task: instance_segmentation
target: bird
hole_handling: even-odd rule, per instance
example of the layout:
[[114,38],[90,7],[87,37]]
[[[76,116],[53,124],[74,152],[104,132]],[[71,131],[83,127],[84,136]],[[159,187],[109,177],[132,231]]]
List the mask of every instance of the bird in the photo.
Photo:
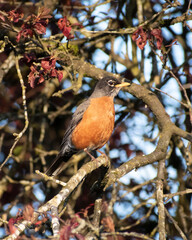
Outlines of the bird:
[[101,153],[102,153],[99,149],[103,147],[107,142],[112,134],[114,127],[115,119],[114,98],[118,93],[122,87],[130,86],[130,82],[122,80],[122,81],[114,77],[110,76],[106,76],[98,81],[90,97],[83,101],[77,108],[73,115],[70,123],[66,131],[61,144],[59,153],[45,173],[49,176],[56,176],[61,173],[64,162],[65,163],[76,153],[81,150],[83,150],[91,156],[90,151],[96,150]]

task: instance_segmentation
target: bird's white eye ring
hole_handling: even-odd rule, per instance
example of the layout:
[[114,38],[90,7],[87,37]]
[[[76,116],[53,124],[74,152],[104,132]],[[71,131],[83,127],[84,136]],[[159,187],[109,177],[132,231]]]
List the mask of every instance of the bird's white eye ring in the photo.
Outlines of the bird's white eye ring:
[[108,83],[109,86],[114,87],[115,86],[115,82],[113,80],[109,80]]

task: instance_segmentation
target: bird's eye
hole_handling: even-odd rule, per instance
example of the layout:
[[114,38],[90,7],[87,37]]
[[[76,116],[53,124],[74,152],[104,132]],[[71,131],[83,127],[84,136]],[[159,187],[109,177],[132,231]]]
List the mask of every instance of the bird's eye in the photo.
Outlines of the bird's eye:
[[115,86],[115,82],[113,80],[109,80],[108,83],[109,86],[114,87]]

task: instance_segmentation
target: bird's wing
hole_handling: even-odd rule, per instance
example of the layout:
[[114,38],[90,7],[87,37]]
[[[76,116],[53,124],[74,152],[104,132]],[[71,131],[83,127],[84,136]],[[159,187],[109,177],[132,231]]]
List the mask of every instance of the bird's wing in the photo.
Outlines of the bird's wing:
[[71,141],[71,135],[73,131],[80,121],[82,120],[84,112],[85,112],[89,105],[90,101],[91,100],[87,99],[78,106],[74,114],[73,115],[71,122],[65,133],[61,146],[61,149],[59,153],[53,161],[51,165],[49,167],[46,172],[47,175],[51,175],[54,176],[60,173],[62,170],[63,165],[68,161],[73,154],[77,152],[77,150],[72,146]]

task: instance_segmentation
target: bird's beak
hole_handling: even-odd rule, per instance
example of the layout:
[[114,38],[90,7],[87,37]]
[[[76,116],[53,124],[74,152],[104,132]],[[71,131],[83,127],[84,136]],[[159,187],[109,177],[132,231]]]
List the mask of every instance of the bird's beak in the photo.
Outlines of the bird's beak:
[[130,86],[131,84],[127,82],[123,82],[114,86],[120,88]]

